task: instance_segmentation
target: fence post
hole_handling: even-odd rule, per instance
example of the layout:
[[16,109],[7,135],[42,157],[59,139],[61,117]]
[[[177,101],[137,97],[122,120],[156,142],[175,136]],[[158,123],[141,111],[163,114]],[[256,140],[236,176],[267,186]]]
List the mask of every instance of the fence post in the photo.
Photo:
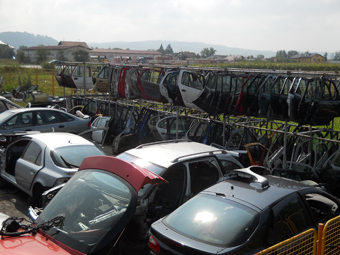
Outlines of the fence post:
[[319,223],[318,227],[318,231],[317,246],[317,250],[316,255],[322,255],[323,253],[323,248],[322,246],[323,242],[322,238],[323,240],[323,231],[324,225],[323,223]]
[[54,89],[54,80],[55,76],[54,75],[55,70],[53,68],[52,71],[52,90],[53,98],[55,94]]

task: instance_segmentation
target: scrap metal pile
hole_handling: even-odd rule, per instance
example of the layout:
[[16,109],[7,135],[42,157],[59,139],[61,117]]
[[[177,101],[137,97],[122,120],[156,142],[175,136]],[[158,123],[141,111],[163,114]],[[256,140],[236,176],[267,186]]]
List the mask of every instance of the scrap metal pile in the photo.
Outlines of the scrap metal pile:
[[284,120],[296,122],[300,124],[321,125],[328,125],[336,117],[340,117],[340,105],[339,84],[326,75],[309,75],[303,76],[299,75],[277,74],[263,72],[259,73],[249,73],[244,71],[232,72],[227,70],[223,71],[208,69],[197,69],[162,67],[153,67],[110,65],[103,65],[97,74],[94,67],[76,64],[59,64],[55,71],[55,76],[60,86],[81,89],[93,89],[100,92],[109,93],[112,99],[143,99],[191,108],[205,112],[211,116],[221,114],[231,116],[250,116],[266,118],[270,120]]
[[335,195],[340,195],[339,189],[340,181],[337,176],[337,170],[340,166],[339,132],[329,129],[312,128],[312,125],[329,125],[335,117],[340,117],[340,104],[339,85],[334,78],[328,75],[307,74],[307,76],[277,73],[254,72],[250,73],[238,71],[206,69],[128,66],[103,65],[95,75],[92,66],[86,66],[86,86],[84,80],[77,85],[75,74],[66,70],[84,70],[85,66],[59,65],[55,74],[60,86],[79,88],[90,88],[93,84],[93,89],[104,93],[106,100],[96,99],[86,99],[87,102],[77,102],[72,104],[85,104],[84,113],[92,116],[96,114],[110,116],[105,137],[99,142],[112,144],[114,154],[147,142],[182,138],[224,148],[236,152],[240,161],[244,166],[255,165],[263,165],[275,174],[298,180],[312,180],[318,183],[326,183],[327,189]]

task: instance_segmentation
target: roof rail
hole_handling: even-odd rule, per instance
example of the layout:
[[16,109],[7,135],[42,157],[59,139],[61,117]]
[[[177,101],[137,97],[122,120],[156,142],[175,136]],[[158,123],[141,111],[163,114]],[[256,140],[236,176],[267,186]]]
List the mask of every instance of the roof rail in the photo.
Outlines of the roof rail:
[[179,159],[189,157],[198,155],[202,154],[202,155],[206,154],[210,156],[214,155],[215,152],[221,152],[221,154],[228,154],[227,151],[226,151],[222,149],[218,149],[218,150],[209,151],[208,153],[208,151],[195,153],[182,156],[176,158],[171,161],[173,163],[175,163],[179,161]]
[[191,141],[183,139],[178,139],[176,140],[170,140],[160,141],[149,143],[143,144],[136,147],[136,149],[140,149],[147,146],[160,144],[171,143],[186,142],[191,142]]
[[255,188],[260,189],[266,189],[270,186],[269,185],[268,179],[252,171],[252,167],[247,167],[249,168],[238,169],[231,171],[228,175],[227,173],[227,177],[232,178],[237,177],[241,177],[249,179],[251,179],[251,181],[250,185]]

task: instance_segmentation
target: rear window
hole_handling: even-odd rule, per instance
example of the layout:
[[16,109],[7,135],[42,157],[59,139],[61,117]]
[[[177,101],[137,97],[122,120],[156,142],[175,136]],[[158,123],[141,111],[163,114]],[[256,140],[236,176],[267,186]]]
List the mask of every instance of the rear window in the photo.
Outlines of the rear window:
[[94,156],[101,156],[106,154],[95,146],[91,145],[80,145],[78,146],[69,146],[56,148],[55,150],[51,151],[51,157],[55,165],[59,166],[60,167],[67,167],[67,163],[65,161],[79,167],[85,157]]
[[191,199],[169,215],[163,220],[164,224],[175,231],[180,233],[190,238],[216,246],[231,247],[239,245],[245,242],[250,236],[258,224],[259,220],[259,215],[255,210],[225,198],[218,197],[204,194],[200,194]]

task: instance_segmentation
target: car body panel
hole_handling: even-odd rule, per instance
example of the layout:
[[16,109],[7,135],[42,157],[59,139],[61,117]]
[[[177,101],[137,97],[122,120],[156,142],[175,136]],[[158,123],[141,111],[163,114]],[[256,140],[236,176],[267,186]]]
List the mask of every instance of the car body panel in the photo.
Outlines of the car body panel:
[[0,246],[0,252],[3,254],[10,254],[31,255],[42,254],[46,255],[50,255],[55,254],[61,255],[72,254],[65,250],[49,239],[39,233],[35,235],[27,235],[16,237],[5,238],[0,241],[1,245]]
[[178,78],[178,85],[184,105],[187,107],[196,109],[200,110],[202,109],[198,107],[192,102],[197,99],[205,84],[205,80],[203,75],[198,73],[191,72],[186,70],[181,70],[181,71]]
[[89,128],[88,123],[89,123],[89,119],[80,118],[76,116],[70,114],[59,110],[50,108],[35,107],[33,108],[24,108],[9,110],[0,115],[0,134],[7,134],[12,133],[15,131],[29,131],[52,132],[50,131],[60,132],[79,133]]
[[[76,89],[91,89],[93,88],[92,73],[92,68],[89,66],[79,65],[77,66],[76,66],[72,73],[72,77],[71,75],[74,84],[75,84]],[[84,74],[84,70],[85,68],[85,72]]]
[[160,85],[161,80],[164,75],[164,70],[161,68],[156,69],[156,68],[150,69],[152,68],[147,68],[142,71],[138,77],[138,87],[141,92],[142,96],[142,98],[155,101],[161,102],[162,100],[160,90]]

